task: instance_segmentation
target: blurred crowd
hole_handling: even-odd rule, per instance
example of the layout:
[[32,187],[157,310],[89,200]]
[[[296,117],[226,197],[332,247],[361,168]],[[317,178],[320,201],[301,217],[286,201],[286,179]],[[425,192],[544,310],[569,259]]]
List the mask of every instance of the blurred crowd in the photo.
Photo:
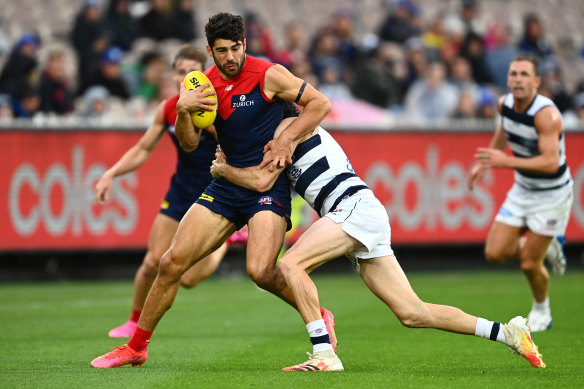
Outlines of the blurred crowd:
[[[584,74],[577,85],[566,86],[556,48],[551,44],[542,20],[536,12],[523,15],[523,30],[519,39],[513,39],[508,21],[498,19],[487,23],[481,14],[480,0],[461,0],[455,12],[440,13],[429,19],[425,17],[423,8],[414,0],[384,0],[386,14],[373,33],[356,35],[353,7],[341,7],[322,17],[322,25],[309,37],[302,21],[291,19],[284,27],[281,42],[276,42],[274,33],[257,12],[244,12],[248,53],[284,65],[299,77],[308,81],[341,107],[356,102],[386,114],[423,122],[455,118],[495,118],[498,95],[506,91],[506,72],[510,60],[519,53],[529,53],[539,58],[542,81],[540,92],[553,100],[569,122],[584,118]],[[36,31],[25,32],[0,55],[3,63],[0,74],[0,119],[63,117],[85,118],[107,124],[149,121],[158,102],[177,93],[170,76],[170,60],[181,43],[194,42],[203,48],[205,42],[202,29],[198,24],[193,0],[82,0],[68,37],[58,44],[46,47]],[[584,50],[575,57],[584,62]]]

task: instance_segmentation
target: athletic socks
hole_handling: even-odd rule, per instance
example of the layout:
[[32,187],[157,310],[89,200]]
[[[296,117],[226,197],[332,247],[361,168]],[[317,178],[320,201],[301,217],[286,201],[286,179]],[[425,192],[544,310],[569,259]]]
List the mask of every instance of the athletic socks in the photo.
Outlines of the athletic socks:
[[127,344],[132,350],[139,352],[143,352],[148,346],[151,337],[153,332],[143,330],[139,327],[137,327],[133,335]]
[[482,318],[478,318],[475,331],[475,335],[481,337],[500,342],[505,344],[505,336],[503,332],[503,327],[500,323],[487,320]]
[[323,319],[320,319],[307,324],[306,325],[307,330],[310,336],[311,343],[313,344],[313,353],[316,353],[327,350],[333,350],[332,346],[330,342],[329,336]]
[[550,308],[550,306],[549,295],[543,302],[539,303],[534,299],[533,302],[532,306],[532,310],[534,310],[542,312],[549,312]]
[[141,310],[133,309],[132,310],[132,315],[131,313],[130,321],[134,322],[138,322],[141,312]]

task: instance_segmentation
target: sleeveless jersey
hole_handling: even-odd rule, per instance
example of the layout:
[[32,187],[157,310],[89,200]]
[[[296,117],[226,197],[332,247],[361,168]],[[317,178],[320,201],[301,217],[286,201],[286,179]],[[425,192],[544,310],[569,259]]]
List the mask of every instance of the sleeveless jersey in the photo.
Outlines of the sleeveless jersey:
[[325,131],[322,127],[318,127],[318,133],[298,145],[293,155],[293,164],[286,168],[286,174],[291,186],[321,217],[335,208],[344,196],[352,194],[361,189],[368,189],[367,185],[355,174],[351,164],[340,146],[329,133]]
[[215,151],[217,143],[213,136],[203,129],[197,149],[189,153],[183,150],[175,133],[175,125],[177,113],[175,108],[179,97],[178,95],[165,101],[163,115],[166,130],[171,138],[177,151],[177,159],[176,170],[171,180],[172,185],[179,185],[182,189],[187,191],[196,190],[193,196],[198,196],[201,192],[211,181],[210,166],[215,157]]
[[[538,94],[528,108],[523,112],[517,112],[513,109],[514,103],[514,99],[512,94],[508,94],[505,98],[502,108],[502,119],[503,129],[508,143],[514,155],[520,158],[531,158],[541,154],[538,145],[539,136],[534,124],[535,115],[543,108],[549,106],[555,107],[555,104],[548,98]],[[558,170],[554,173],[542,173],[519,170],[515,170],[514,175],[516,183],[525,189],[534,191],[551,190],[565,186],[571,182],[571,177],[569,168],[566,163],[565,140],[565,135],[562,129],[559,141],[559,150],[560,156]]]
[[212,66],[205,73],[216,90],[218,101],[217,117],[214,124],[217,131],[219,142],[226,156],[227,163],[236,167],[246,167],[258,165],[263,160],[263,148],[272,139],[277,126],[283,118],[283,103],[277,99],[268,99],[263,92],[264,77],[267,70],[275,64],[247,55],[242,71],[236,76],[229,80],[222,79],[216,66]]

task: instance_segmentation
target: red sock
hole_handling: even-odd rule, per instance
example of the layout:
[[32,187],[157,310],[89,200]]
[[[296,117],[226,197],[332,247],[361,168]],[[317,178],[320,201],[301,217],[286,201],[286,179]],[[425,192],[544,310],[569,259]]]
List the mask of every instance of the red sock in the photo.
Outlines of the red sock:
[[141,310],[133,309],[132,310],[132,315],[131,313],[130,321],[134,322],[138,322],[141,312]]
[[137,327],[133,335],[127,344],[132,350],[139,352],[143,352],[147,348],[150,341],[151,335],[152,337],[153,332],[146,331],[138,327]]

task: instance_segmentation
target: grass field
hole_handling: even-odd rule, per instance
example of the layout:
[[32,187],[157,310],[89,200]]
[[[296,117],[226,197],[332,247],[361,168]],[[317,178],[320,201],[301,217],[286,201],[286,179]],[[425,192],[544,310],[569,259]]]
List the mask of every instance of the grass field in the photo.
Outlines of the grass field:
[[[92,369],[88,362],[123,342],[106,337],[107,331],[127,319],[131,302],[132,282],[80,282],[0,285],[0,388],[320,388],[476,388],[524,387],[529,388],[583,388],[584,382],[582,324],[584,320],[584,271],[569,271],[564,277],[552,279],[553,330],[533,335],[548,365],[547,369],[534,369],[521,357],[511,354],[504,345],[470,336],[462,336],[431,330],[404,328],[381,302],[373,296],[355,274],[334,275],[316,274],[315,280],[321,294],[321,303],[336,313],[339,354],[345,367],[345,372],[318,373],[280,372],[282,367],[304,361],[311,348],[303,322],[295,311],[271,295],[260,290],[246,278],[211,278],[194,290],[181,290],[172,309],[165,315],[152,339],[147,363],[142,368]],[[519,271],[478,271],[466,273],[411,273],[410,280],[421,298],[427,301],[458,306],[469,313],[504,322],[516,315],[526,315],[531,301],[525,281]]]

